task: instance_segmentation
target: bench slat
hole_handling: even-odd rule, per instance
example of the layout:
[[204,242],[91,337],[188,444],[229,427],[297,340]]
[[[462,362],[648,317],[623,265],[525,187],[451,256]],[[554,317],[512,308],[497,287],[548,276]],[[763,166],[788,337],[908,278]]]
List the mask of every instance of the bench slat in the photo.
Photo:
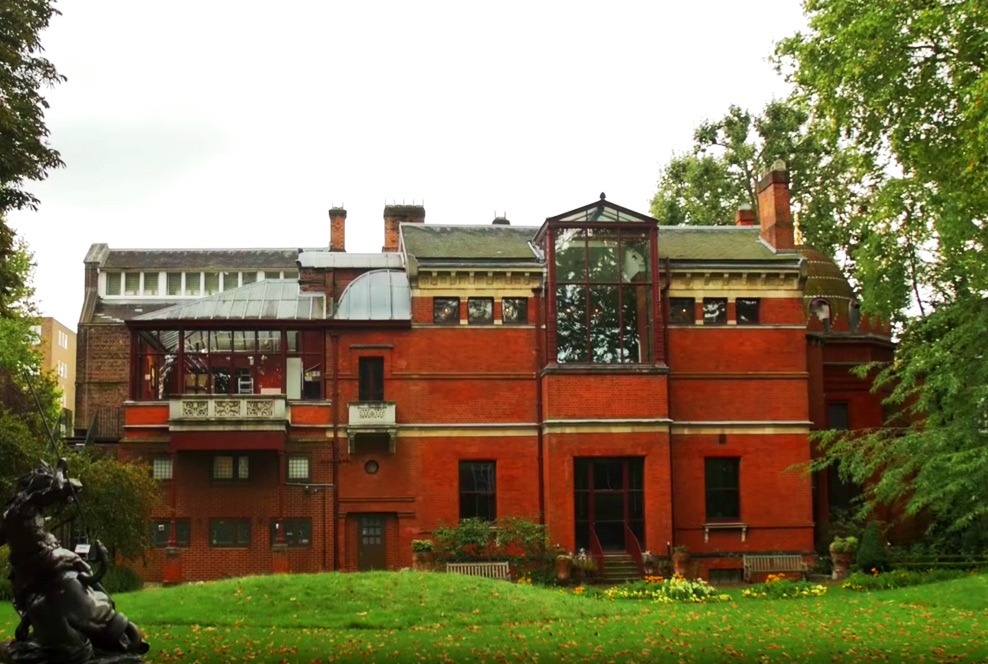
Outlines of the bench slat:
[[501,580],[506,580],[510,579],[510,570],[508,562],[499,562],[456,563],[446,563],[446,572],[458,573],[461,574]]
[[771,572],[798,572],[802,574],[807,571],[807,566],[802,556],[797,554],[782,554],[776,555],[768,554],[766,555],[745,555],[743,559],[745,580],[750,581],[752,573]]

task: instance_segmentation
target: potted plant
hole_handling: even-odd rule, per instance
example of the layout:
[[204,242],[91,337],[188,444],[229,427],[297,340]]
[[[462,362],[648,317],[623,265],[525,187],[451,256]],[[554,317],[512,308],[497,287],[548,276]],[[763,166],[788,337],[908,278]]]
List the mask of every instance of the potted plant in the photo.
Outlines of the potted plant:
[[566,551],[560,551],[555,558],[555,573],[557,581],[561,583],[567,583],[571,577],[573,565],[573,555]]
[[596,568],[596,561],[586,550],[581,548],[572,558],[572,566],[577,582],[582,581],[592,575]]
[[435,545],[432,540],[422,539],[413,539],[411,544],[413,555],[413,569],[421,571],[428,571],[433,570]]
[[837,536],[832,541],[829,548],[833,567],[832,578],[836,580],[841,580],[847,578],[849,574],[849,570],[852,558],[858,547],[858,541],[856,537],[852,536],[843,537]]
[[687,567],[690,557],[690,555],[688,547],[684,545],[678,545],[673,548],[672,556],[673,570],[675,575],[683,576],[683,577],[687,576]]
[[649,550],[646,550],[641,553],[643,571],[645,576],[655,576],[657,572],[657,561],[653,555]]

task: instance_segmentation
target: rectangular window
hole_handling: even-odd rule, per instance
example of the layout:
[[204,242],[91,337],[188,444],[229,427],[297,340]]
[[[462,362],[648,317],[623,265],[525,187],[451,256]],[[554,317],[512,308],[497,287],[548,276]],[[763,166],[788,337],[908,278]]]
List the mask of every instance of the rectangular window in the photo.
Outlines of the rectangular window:
[[159,272],[145,272],[143,275],[143,294],[147,296],[154,296],[158,295],[159,283]]
[[468,324],[493,324],[493,298],[484,298],[472,297],[468,299]]
[[217,272],[205,272],[205,282],[204,295],[211,295],[220,291],[220,274]]
[[249,547],[251,536],[250,519],[210,519],[210,547]]
[[439,324],[457,324],[459,321],[459,298],[455,297],[433,297],[434,311],[434,323]]
[[706,517],[708,521],[727,520],[736,520],[740,518],[740,494],[739,473],[740,459],[735,457],[728,458],[705,458]]
[[246,285],[257,282],[257,272],[242,272],[241,275],[241,280],[242,285]]
[[847,430],[849,427],[849,411],[847,403],[827,403],[827,428],[837,430]]
[[212,478],[216,480],[247,480],[249,477],[249,457],[241,455],[218,455],[213,457]]
[[152,478],[158,480],[169,480],[173,479],[173,458],[166,456],[157,456],[152,459]]
[[121,290],[122,276],[120,272],[106,272],[106,296],[114,296],[121,295]]
[[[170,520],[164,519],[160,519],[151,521],[152,534],[155,548],[163,548],[167,547],[170,539],[171,531],[171,524]],[[176,546],[186,548],[190,546],[190,519],[175,519],[176,535]]]
[[277,542],[278,528],[284,528],[284,541],[287,546],[292,547],[306,547],[311,544],[312,536],[312,523],[310,518],[290,518],[281,520],[280,522],[276,519],[272,519],[270,525],[270,530],[271,544],[273,545]]
[[359,401],[384,401],[384,357],[360,357],[358,361],[359,377]]
[[222,273],[222,290],[230,290],[239,287],[239,273],[237,272],[227,271]]
[[760,299],[756,298],[737,298],[736,303],[736,316],[738,325],[752,325],[759,324],[760,320]]
[[140,288],[141,274],[138,272],[129,272],[124,274],[124,295],[133,295],[135,296],[140,294]]
[[286,270],[282,272],[282,279],[299,279],[299,272],[296,270]]
[[167,282],[166,287],[168,296],[182,296],[182,273],[178,272],[168,272],[166,279]]
[[704,325],[722,325],[727,323],[727,302],[726,298],[703,298],[703,321]]
[[201,292],[201,272],[184,272],[185,291],[185,295],[190,296],[199,296]]
[[687,324],[691,325],[695,323],[695,298],[670,298],[670,323],[677,324]]
[[496,517],[496,482],[495,461],[460,461],[459,469],[460,519],[477,518],[487,521],[494,521]]
[[506,298],[502,299],[502,322],[505,324],[524,324],[528,322],[527,304],[528,298]]
[[310,479],[310,458],[306,455],[287,455],[287,479],[297,481],[304,480],[306,481]]

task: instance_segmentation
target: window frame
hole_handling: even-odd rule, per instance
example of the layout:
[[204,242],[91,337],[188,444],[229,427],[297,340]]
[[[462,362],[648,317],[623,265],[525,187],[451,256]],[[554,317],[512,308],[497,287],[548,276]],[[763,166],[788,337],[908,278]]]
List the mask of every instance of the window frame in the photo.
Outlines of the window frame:
[[[311,456],[307,454],[286,454],[285,467],[286,481],[306,482],[311,480]],[[305,476],[292,476],[292,461],[298,461],[305,460]]]
[[380,402],[384,401],[385,392],[384,387],[384,379],[385,367],[384,356],[368,356],[358,357],[358,402]]
[[[269,531],[270,543],[273,547],[277,542],[277,532],[275,528],[276,524],[280,523],[285,533],[285,537],[284,544],[290,548],[310,548],[313,544],[312,518],[308,517],[289,517],[283,519],[271,518],[269,524]],[[304,542],[297,534],[300,530],[307,531],[308,537]],[[294,527],[290,529],[288,524],[294,524]],[[289,537],[289,533],[292,533],[293,537]]]
[[[212,481],[217,482],[229,483],[234,482],[246,482],[250,480],[250,456],[245,454],[214,454],[211,458],[211,465],[210,476]],[[231,477],[218,477],[216,464],[220,458],[230,458],[232,461]]]
[[[494,322],[494,297],[467,297],[467,321],[469,325],[492,325]],[[477,316],[475,315],[475,307],[479,307]],[[479,309],[483,305],[483,310]]]
[[[250,548],[252,540],[251,525],[251,518],[209,518],[209,548]],[[228,524],[235,529],[229,542],[216,542],[216,528],[221,524]]]
[[[433,323],[437,325],[458,325],[460,321],[460,298],[452,296],[433,296]],[[448,316],[441,313],[448,306],[449,312]]]
[[[505,325],[522,325],[528,323],[528,297],[503,297],[501,303],[501,322]],[[509,306],[513,307],[517,315],[513,318],[508,318],[505,314],[505,304],[510,302]]]
[[[704,457],[704,466],[705,519],[710,523],[738,522],[741,517],[741,494],[740,465],[741,457],[733,456],[725,456],[721,457]],[[724,468],[712,469],[711,465],[730,463],[733,467],[733,472],[737,482],[732,486],[712,486],[711,482],[714,471],[720,472]],[[733,515],[712,516],[712,511],[728,511],[721,509],[712,509],[712,502],[726,495],[733,498]],[[722,508],[722,505],[714,505],[713,507]]]
[[[703,325],[708,326],[722,326],[728,324],[727,307],[728,301],[726,297],[706,297],[702,299],[703,313]],[[722,307],[716,318],[708,317],[708,303],[721,305]]]
[[[174,461],[173,457],[165,455],[155,455],[151,460],[151,478],[158,481],[170,481],[174,479]],[[161,462],[167,462],[167,476],[159,476],[157,468],[158,468],[157,464]]]
[[[151,519],[152,541],[152,547],[156,549],[167,548],[170,536],[171,519]],[[188,518],[175,518],[176,530],[176,547],[181,548],[190,548],[191,544],[191,520]],[[158,536],[158,532],[164,532],[164,537],[163,541]],[[164,531],[158,529],[158,525],[164,525]]]
[[[761,298],[751,298],[739,297],[735,299],[735,316],[737,325],[757,325],[761,324]],[[753,306],[754,316],[748,320],[743,320],[742,315],[742,302],[746,303],[746,306]]]
[[[669,297],[669,324],[696,325],[696,297]],[[688,319],[681,316],[677,316],[677,312],[684,314],[688,313]],[[688,309],[684,308],[688,306]]]
[[[497,518],[497,485],[496,460],[459,460],[458,468],[459,520],[474,518],[493,523]],[[478,479],[477,470],[484,471],[489,470],[490,476],[489,486],[485,488],[477,485],[476,480]],[[464,486],[464,478],[474,479],[474,484],[470,486]]]

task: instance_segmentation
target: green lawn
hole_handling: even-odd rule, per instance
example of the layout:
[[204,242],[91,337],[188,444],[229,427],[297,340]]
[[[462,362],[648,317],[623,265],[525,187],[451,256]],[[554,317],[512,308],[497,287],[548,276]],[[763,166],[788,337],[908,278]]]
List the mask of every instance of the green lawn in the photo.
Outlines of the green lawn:
[[[442,574],[389,573],[265,576],[116,595],[118,607],[144,629],[152,647],[147,661],[159,662],[466,661],[585,661],[606,662],[681,661],[778,661],[792,659],[823,661],[988,661],[988,574],[892,591],[857,593],[834,587],[823,597],[797,600],[750,600],[733,591],[734,602],[704,604],[670,604],[602,600],[565,591]],[[15,618],[12,608],[0,621],[0,627],[10,639]]]

